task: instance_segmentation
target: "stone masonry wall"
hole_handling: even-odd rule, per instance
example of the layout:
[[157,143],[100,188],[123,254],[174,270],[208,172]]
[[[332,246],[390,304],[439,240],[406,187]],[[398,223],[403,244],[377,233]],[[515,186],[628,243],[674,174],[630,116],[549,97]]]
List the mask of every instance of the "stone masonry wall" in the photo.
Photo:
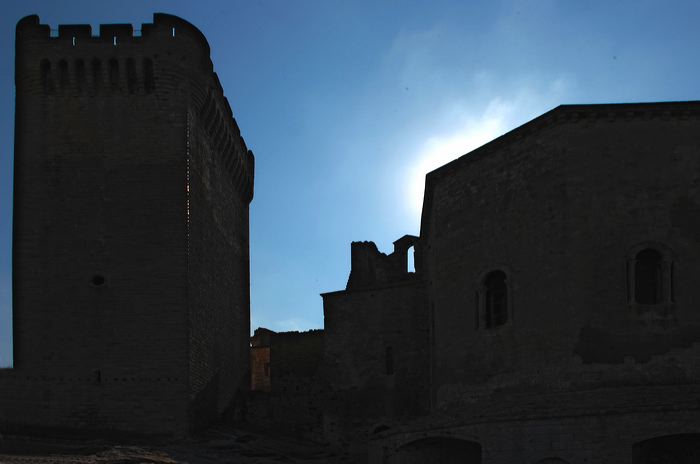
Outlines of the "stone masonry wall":
[[[194,425],[187,408],[193,368],[187,360],[194,356],[190,315],[200,302],[187,287],[193,248],[199,254],[197,264],[208,259],[201,254],[225,253],[211,248],[191,247],[188,187],[190,157],[188,113],[203,102],[209,88],[219,103],[223,100],[217,78],[212,74],[208,45],[199,31],[184,20],[168,15],[155,15],[153,24],[143,25],[140,36],[134,36],[131,25],[102,25],[98,37],[93,37],[89,26],[60,26],[57,38],[34,15],[23,19],[17,25],[15,172],[13,266],[14,369],[0,371],[0,428],[6,431],[99,434],[125,433],[183,435]],[[235,390],[246,369],[242,346],[247,346],[247,206],[252,190],[252,155],[245,151],[248,192],[239,196],[237,231],[231,232],[239,237],[235,281],[223,304],[235,304],[235,328],[223,344],[221,333],[215,338],[221,359],[238,358],[225,367],[233,372],[214,391],[223,393],[205,419],[210,421]],[[213,372],[221,369],[211,352],[196,361]],[[231,199],[229,195],[203,207],[221,207]],[[232,345],[241,345],[236,355]]]
[[[432,173],[423,226],[430,280],[430,298],[434,313],[434,394],[438,409],[472,403],[496,390],[519,391],[562,391],[599,386],[696,383],[699,379],[697,343],[700,339],[700,290],[691,282],[700,267],[700,250],[695,239],[699,224],[693,221],[700,211],[700,139],[698,132],[700,103],[561,107],[540,124],[526,136],[527,126]],[[629,292],[631,254],[642,246],[670,250],[666,272],[672,281],[671,302],[647,306],[633,303]],[[490,330],[479,324],[477,296],[485,274],[497,268],[507,273],[509,321]]]
[[326,393],[326,383],[322,373],[322,365],[324,342],[324,330],[313,330],[302,332],[273,332],[266,329],[257,329],[252,339],[251,358],[252,382],[251,391],[248,396],[246,420],[249,426],[275,433],[298,436],[318,441],[322,441],[322,413],[323,397]]
[[428,412],[428,315],[425,288],[418,280],[392,286],[328,293],[324,294],[324,324],[326,335],[324,358],[324,372],[329,385],[329,392],[324,409],[324,431],[327,440],[337,443],[364,441],[374,429],[392,420],[414,416]]
[[190,380],[190,414],[196,427],[207,423],[209,418],[220,416],[240,390],[248,388],[249,362],[249,204],[252,198],[253,156],[248,150],[215,83],[212,79],[208,86],[202,85],[197,87],[209,91],[203,99],[204,92],[194,95],[188,121],[188,175],[187,186],[188,236]]

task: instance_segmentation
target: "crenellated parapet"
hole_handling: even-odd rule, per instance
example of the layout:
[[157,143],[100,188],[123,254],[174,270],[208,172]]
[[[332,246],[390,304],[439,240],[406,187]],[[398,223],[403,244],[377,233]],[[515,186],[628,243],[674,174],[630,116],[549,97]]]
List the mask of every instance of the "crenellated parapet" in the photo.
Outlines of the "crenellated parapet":
[[210,47],[202,32],[190,23],[176,16],[156,12],[152,23],[141,25],[140,29],[128,24],[102,24],[95,36],[91,25],[59,25],[57,29],[41,23],[38,16],[32,15],[22,19],[17,23],[16,83],[18,98],[40,98],[54,105],[54,110],[58,110],[68,102],[78,99],[115,102],[131,105],[138,99],[146,99],[155,107],[176,106],[180,101],[183,111],[197,115],[197,123],[202,126],[233,183],[247,203],[253,197],[254,156],[245,144],[210,58]]
[[[57,30],[53,30],[49,25],[41,24],[38,15],[30,15],[23,18],[18,22],[16,27],[18,46],[27,41],[38,41],[43,39],[52,43],[62,43],[69,42],[72,47],[79,47],[88,44],[108,44],[114,46],[133,44],[141,44],[149,41],[168,40],[187,41],[194,47],[198,47],[202,56],[209,57],[210,49],[208,42],[200,30],[190,23],[183,19],[173,15],[162,13],[155,13],[153,23],[142,24],[141,29],[136,29],[130,24],[101,24],[97,35],[93,34],[91,25],[59,25]],[[211,60],[202,62],[209,70],[213,69]]]
[[204,77],[211,77],[213,70],[208,43],[201,32],[191,24],[175,16],[157,13],[152,24],[144,24],[137,30],[130,24],[110,24],[100,25],[98,34],[94,36],[91,25],[59,25],[55,32],[47,25],[41,24],[37,15],[28,16],[19,21],[16,28],[17,86],[24,92],[51,95],[63,94],[68,95],[103,92],[154,93],[156,81],[161,81],[158,89],[161,93],[176,89],[179,76],[183,71],[202,73]]
[[[220,156],[220,160],[230,175],[235,186],[247,202],[252,201],[254,184],[254,155],[248,148],[241,134],[230,107],[219,85],[210,89],[198,111],[198,118],[214,149]],[[214,72],[215,83],[220,83]]]

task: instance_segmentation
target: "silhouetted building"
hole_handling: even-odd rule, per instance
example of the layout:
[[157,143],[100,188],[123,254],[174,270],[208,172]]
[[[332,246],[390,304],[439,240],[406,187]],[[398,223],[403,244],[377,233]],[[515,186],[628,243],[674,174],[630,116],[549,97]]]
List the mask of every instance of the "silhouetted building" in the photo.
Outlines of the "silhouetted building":
[[243,140],[211,63],[207,40],[197,28],[175,16],[155,13],[153,24],[144,24],[139,34],[129,25],[102,25],[97,36],[92,35],[90,25],[60,25],[56,35],[34,15],[23,19],[17,24],[13,269],[14,369],[0,372],[0,427],[5,431],[74,430],[92,434],[119,432],[181,435],[208,423],[232,403],[238,389],[247,386],[249,357],[249,204],[253,195],[254,156]]
[[416,252],[416,272],[408,272],[408,255],[418,243],[418,237],[407,235],[394,242],[394,252],[388,255],[379,252],[373,242],[353,242],[351,248],[351,271],[346,290],[323,294],[326,339],[324,355],[324,371],[329,390],[334,393],[324,407],[324,431],[326,439],[333,443],[344,444],[366,440],[373,432],[384,429],[388,418],[402,421],[428,413],[429,371],[427,295],[425,283],[419,278],[422,262]]
[[[700,458],[700,287],[695,282],[700,264],[700,102],[561,106],[427,175],[420,237],[416,241],[416,275],[401,271],[406,259],[401,249],[386,257],[371,243],[352,243],[352,272],[346,290],[324,295],[327,367],[331,389],[348,393],[325,411],[326,420],[343,421],[345,437],[370,437],[370,463],[515,463],[651,462],[697,463]],[[428,404],[425,414],[406,406]]]

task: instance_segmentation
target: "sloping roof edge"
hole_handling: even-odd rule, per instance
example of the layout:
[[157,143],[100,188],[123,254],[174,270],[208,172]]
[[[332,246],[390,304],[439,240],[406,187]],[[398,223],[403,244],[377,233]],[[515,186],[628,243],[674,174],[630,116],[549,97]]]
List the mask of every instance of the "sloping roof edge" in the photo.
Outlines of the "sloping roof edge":
[[696,115],[700,114],[700,100],[684,101],[651,102],[631,103],[575,104],[560,105],[511,130],[487,143],[426,174],[423,204],[421,217],[420,234],[421,239],[426,236],[432,202],[433,190],[436,183],[444,176],[458,169],[468,162],[474,162],[493,151],[540,130],[546,125],[556,122],[574,122],[591,118],[600,118],[615,119],[619,117],[631,118],[660,115],[672,117]]

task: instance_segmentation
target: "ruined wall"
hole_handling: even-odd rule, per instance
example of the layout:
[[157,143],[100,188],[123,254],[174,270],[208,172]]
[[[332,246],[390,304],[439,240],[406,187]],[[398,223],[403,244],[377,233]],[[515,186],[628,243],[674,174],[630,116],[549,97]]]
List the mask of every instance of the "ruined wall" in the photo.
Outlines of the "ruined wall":
[[[196,343],[194,318],[201,304],[187,283],[193,269],[201,270],[213,250],[198,246],[200,236],[190,237],[203,221],[190,219],[188,187],[201,174],[190,174],[190,163],[206,156],[191,151],[189,114],[202,105],[198,95],[219,84],[212,72],[208,46],[200,32],[183,20],[167,15],[154,15],[154,24],[143,24],[140,37],[133,34],[132,25],[102,25],[98,37],[93,37],[89,26],[61,26],[55,38],[35,15],[23,19],[17,25],[15,170],[13,268],[14,370],[1,375],[0,426],[5,430],[39,432],[41,428],[73,430],[94,434],[118,432],[181,435],[191,428],[187,406],[195,369],[187,362],[191,357],[206,370],[220,370],[220,361],[194,354],[202,351]],[[236,303],[237,324],[247,324],[246,291],[235,301],[226,291],[227,303]],[[235,224],[247,257],[247,203],[237,209],[246,218]],[[239,352],[236,367],[238,378],[245,374],[246,358]],[[233,276],[241,289],[247,282],[247,269]],[[218,334],[221,357],[228,359],[233,351],[220,343],[223,336]],[[243,337],[229,332],[238,344],[247,344],[247,325]],[[205,207],[222,206],[231,198],[222,198]],[[235,383],[229,378],[226,392],[235,390]],[[211,281],[208,293],[221,282]],[[204,375],[206,387],[213,376]]]
[[271,375],[272,390],[286,392],[302,392],[311,388],[313,383],[319,382],[318,376],[323,357],[324,339],[324,330],[310,330],[302,332],[295,331],[274,333],[270,347]]
[[[428,407],[428,314],[425,287],[417,275],[406,271],[405,252],[408,246],[399,246],[395,252],[399,257],[379,253],[373,243],[354,242],[352,270],[347,290],[323,294],[326,338],[324,357],[324,373],[329,385],[329,392],[324,409],[324,431],[327,440],[338,443],[363,440],[374,430],[389,421],[424,414]],[[386,284],[385,275],[398,275],[397,282]],[[388,271],[377,275],[372,269],[382,269],[382,265],[388,267]]]
[[292,434],[315,440],[321,440],[322,412],[322,396],[326,390],[321,365],[323,357],[324,330],[313,330],[302,332],[275,332],[259,327],[251,338],[251,391],[248,396],[246,418],[248,425],[276,433]]
[[271,390],[270,371],[270,346],[251,346],[251,353],[250,365],[251,373],[251,380],[250,391],[261,391],[268,392]]

